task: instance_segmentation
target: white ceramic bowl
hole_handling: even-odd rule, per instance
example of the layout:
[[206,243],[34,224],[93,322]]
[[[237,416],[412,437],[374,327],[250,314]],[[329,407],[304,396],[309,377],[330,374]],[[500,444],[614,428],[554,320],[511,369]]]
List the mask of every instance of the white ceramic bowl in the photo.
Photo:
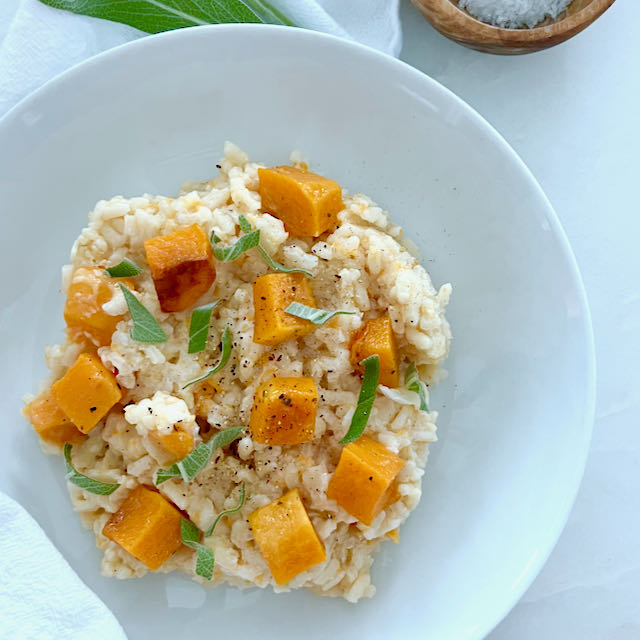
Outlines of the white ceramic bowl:
[[[588,311],[578,271],[558,220],[534,178],[503,139],[469,107],[437,83],[408,66],[361,46],[307,31],[260,26],[218,26],[184,30],[147,38],[105,53],[60,76],[20,104],[0,122],[0,198],[3,214],[0,261],[3,278],[0,322],[3,441],[0,450],[0,486],[29,509],[74,568],[114,611],[132,640],[232,633],[237,637],[332,639],[377,638],[471,639],[483,637],[510,609],[543,565],[566,520],[582,474],[591,431],[594,399],[594,360]],[[439,441],[433,448],[424,481],[422,502],[401,531],[401,545],[387,544],[372,569],[378,595],[355,606],[303,592],[277,596],[267,590],[204,589],[182,577],[154,575],[137,582],[101,578],[93,536],[82,528],[68,501],[61,459],[42,456],[33,431],[20,419],[21,394],[34,390],[44,373],[43,346],[59,340],[63,326],[60,268],[96,200],[113,194],[174,193],[184,179],[212,177],[225,139],[233,141],[264,163],[285,163],[292,148],[309,156],[313,167],[353,191],[363,191],[387,208],[420,248],[436,286],[450,280],[455,290],[448,313],[455,336],[446,380],[432,396],[432,406],[440,410]]]

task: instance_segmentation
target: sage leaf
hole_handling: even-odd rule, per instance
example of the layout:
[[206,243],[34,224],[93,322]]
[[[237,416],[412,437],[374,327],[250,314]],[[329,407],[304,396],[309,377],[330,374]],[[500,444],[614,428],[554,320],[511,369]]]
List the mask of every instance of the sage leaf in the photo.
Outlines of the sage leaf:
[[125,258],[118,264],[105,269],[106,274],[113,278],[126,277],[132,277],[140,274],[143,270],[132,261]]
[[231,334],[229,329],[227,326],[223,332],[221,340],[221,357],[213,368],[201,376],[186,383],[183,387],[184,389],[196,383],[203,381],[221,371],[227,363],[230,357],[231,351]]
[[156,474],[155,484],[159,485],[168,480],[174,478],[181,478],[188,483],[192,481],[200,471],[206,467],[210,460],[214,451],[219,448],[226,446],[238,438],[243,430],[244,426],[237,426],[224,429],[218,432],[206,443],[201,443],[187,456],[182,460],[173,464],[169,467],[165,469],[159,469]]
[[213,247],[213,252],[216,258],[223,262],[230,262],[238,258],[244,253],[252,248],[258,246],[260,237],[260,231],[256,230],[242,236],[233,246],[224,248],[216,246]]
[[223,517],[231,515],[241,510],[244,504],[245,500],[245,484],[244,481],[241,485],[240,493],[240,497],[239,501],[237,505],[231,509],[225,510],[219,513],[210,527],[205,534],[205,537],[208,537],[212,535],[218,523]]
[[303,319],[308,320],[317,325],[323,324],[330,320],[337,315],[343,314],[352,315],[356,313],[355,311],[341,310],[328,311],[311,307],[297,302],[291,302],[285,310],[286,313]]
[[[289,268],[282,265],[273,259],[262,245],[261,243],[258,243],[257,247],[261,256],[267,265],[273,270],[284,273],[303,273],[309,277],[313,277],[313,273],[305,269],[299,268]],[[239,217],[239,226],[244,233],[248,233],[252,230],[251,225],[245,216],[241,215]]]
[[198,307],[192,313],[190,321],[189,335],[188,354],[197,353],[203,351],[206,345],[212,311],[221,303],[220,299],[209,304]]
[[290,19],[264,0],[208,0],[201,2],[194,0],[39,0],[43,3],[54,8],[67,10],[71,12],[127,24],[148,33],[157,33],[179,28],[209,24],[228,23],[255,23],[264,22],[294,26]]
[[339,443],[346,444],[357,440],[362,434],[365,428],[373,406],[376,395],[380,371],[379,355],[375,354],[364,359],[360,364],[364,366],[364,374],[357,405],[352,418],[349,429],[347,433]]
[[420,380],[415,362],[412,362],[405,371],[404,380],[406,389],[414,392],[418,394],[420,402],[419,409],[422,411],[429,411],[427,400],[428,391],[425,383]]
[[212,580],[214,565],[214,554],[212,550],[200,543],[200,537],[201,533],[197,526],[187,519],[181,518],[181,540],[184,545],[196,551],[196,566],[195,570],[196,574],[208,580]]
[[66,479],[80,488],[97,495],[110,495],[121,485],[115,484],[103,483],[88,477],[76,471],[72,464],[71,457],[72,444],[66,443],[63,448],[63,453],[65,461],[66,471]]
[[130,332],[131,337],[138,342],[149,343],[159,343],[167,341],[167,336],[153,316],[138,300],[130,290],[121,283],[119,285],[125,298],[129,312],[130,312],[134,325]]

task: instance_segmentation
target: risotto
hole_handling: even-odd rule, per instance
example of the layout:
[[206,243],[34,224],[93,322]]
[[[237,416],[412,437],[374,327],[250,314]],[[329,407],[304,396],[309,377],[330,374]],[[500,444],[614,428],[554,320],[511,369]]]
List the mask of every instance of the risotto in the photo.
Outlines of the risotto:
[[63,267],[62,281],[67,329],[64,341],[45,350],[50,376],[24,410],[49,453],[64,453],[71,501],[103,552],[102,574],[122,578],[179,570],[206,585],[272,586],[276,592],[305,587],[320,595],[339,596],[351,602],[376,593],[369,574],[374,555],[384,541],[399,541],[399,528],[419,502],[429,444],[436,440],[436,412],[429,410],[427,386],[436,382],[452,336],[444,312],[452,290],[448,283],[437,290],[388,215],[365,195],[348,193],[333,181],[310,172],[300,157],[293,153],[290,166],[264,168],[227,142],[216,179],[186,184],[175,198],[148,195],[99,201],[71,251],[71,264]]

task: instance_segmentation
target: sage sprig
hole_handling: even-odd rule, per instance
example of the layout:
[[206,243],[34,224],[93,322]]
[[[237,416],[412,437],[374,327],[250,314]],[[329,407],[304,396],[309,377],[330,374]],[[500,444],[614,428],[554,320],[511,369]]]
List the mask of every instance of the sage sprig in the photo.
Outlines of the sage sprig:
[[270,23],[290,26],[294,26],[291,20],[265,0],[208,0],[204,3],[190,0],[39,0],[46,5],[78,14],[90,16],[127,24],[148,33],[155,33],[180,28],[207,24],[230,23]]
[[330,320],[334,317],[341,314],[352,315],[356,313],[355,311],[343,310],[338,310],[328,311],[311,307],[298,302],[292,302],[286,307],[285,312],[300,318],[308,320],[317,325],[323,324]]
[[216,527],[219,522],[223,517],[231,515],[241,510],[244,504],[245,500],[245,484],[244,481],[241,485],[240,494],[240,498],[238,504],[234,507],[230,509],[222,511],[218,514],[210,528],[209,528],[205,534],[205,537],[208,537],[212,535]]
[[184,385],[183,388],[184,389],[196,383],[203,381],[221,371],[227,363],[230,357],[231,351],[231,334],[229,329],[227,326],[223,332],[221,340],[221,356],[213,368],[201,376],[191,380]]
[[210,460],[214,451],[219,448],[226,446],[238,438],[243,430],[244,426],[237,426],[224,429],[218,432],[206,443],[201,443],[187,456],[182,460],[173,464],[169,467],[165,469],[159,469],[156,474],[155,484],[159,485],[168,480],[174,478],[181,478],[188,483],[192,481],[200,471],[206,467]]
[[428,391],[425,383],[420,380],[416,365],[413,361],[405,370],[404,379],[405,387],[410,391],[412,391],[418,394],[420,402],[419,409],[422,411],[429,411],[427,400]]
[[364,359],[360,364],[364,366],[364,374],[357,405],[352,418],[349,429],[347,433],[339,443],[346,444],[357,440],[362,434],[365,428],[373,406],[376,395],[380,371],[379,355],[375,354]]
[[66,471],[66,479],[80,488],[97,495],[109,495],[115,491],[120,485],[116,483],[112,484],[101,482],[88,477],[78,472],[72,465],[71,456],[72,444],[66,443],[63,448],[63,453],[65,461]]
[[138,275],[143,272],[142,268],[129,259],[125,258],[118,264],[105,269],[105,273],[111,277],[117,278],[124,277],[132,277]]
[[138,342],[149,343],[159,343],[167,341],[167,336],[153,316],[139,301],[129,289],[121,283],[119,285],[125,298],[134,325],[130,332],[131,337]]
[[210,321],[213,310],[221,303],[221,299],[209,304],[198,307],[192,313],[190,321],[189,336],[188,353],[198,353],[205,349],[208,336]]
[[200,542],[201,532],[195,524],[185,518],[181,518],[181,540],[184,545],[196,551],[196,566],[195,570],[196,574],[208,580],[212,580],[214,565],[214,552]]

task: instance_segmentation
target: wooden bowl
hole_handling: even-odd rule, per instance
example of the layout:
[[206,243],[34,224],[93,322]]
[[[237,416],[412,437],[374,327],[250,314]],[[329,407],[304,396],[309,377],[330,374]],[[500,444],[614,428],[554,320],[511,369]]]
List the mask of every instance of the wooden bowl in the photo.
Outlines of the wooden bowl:
[[533,28],[522,28],[512,29],[495,27],[477,20],[466,11],[459,8],[456,0],[412,0],[412,2],[438,31],[450,39],[465,46],[488,53],[507,55],[522,54],[537,51],[554,46],[569,39],[587,27],[612,5],[615,0],[573,0],[566,10],[554,20],[548,19]]

